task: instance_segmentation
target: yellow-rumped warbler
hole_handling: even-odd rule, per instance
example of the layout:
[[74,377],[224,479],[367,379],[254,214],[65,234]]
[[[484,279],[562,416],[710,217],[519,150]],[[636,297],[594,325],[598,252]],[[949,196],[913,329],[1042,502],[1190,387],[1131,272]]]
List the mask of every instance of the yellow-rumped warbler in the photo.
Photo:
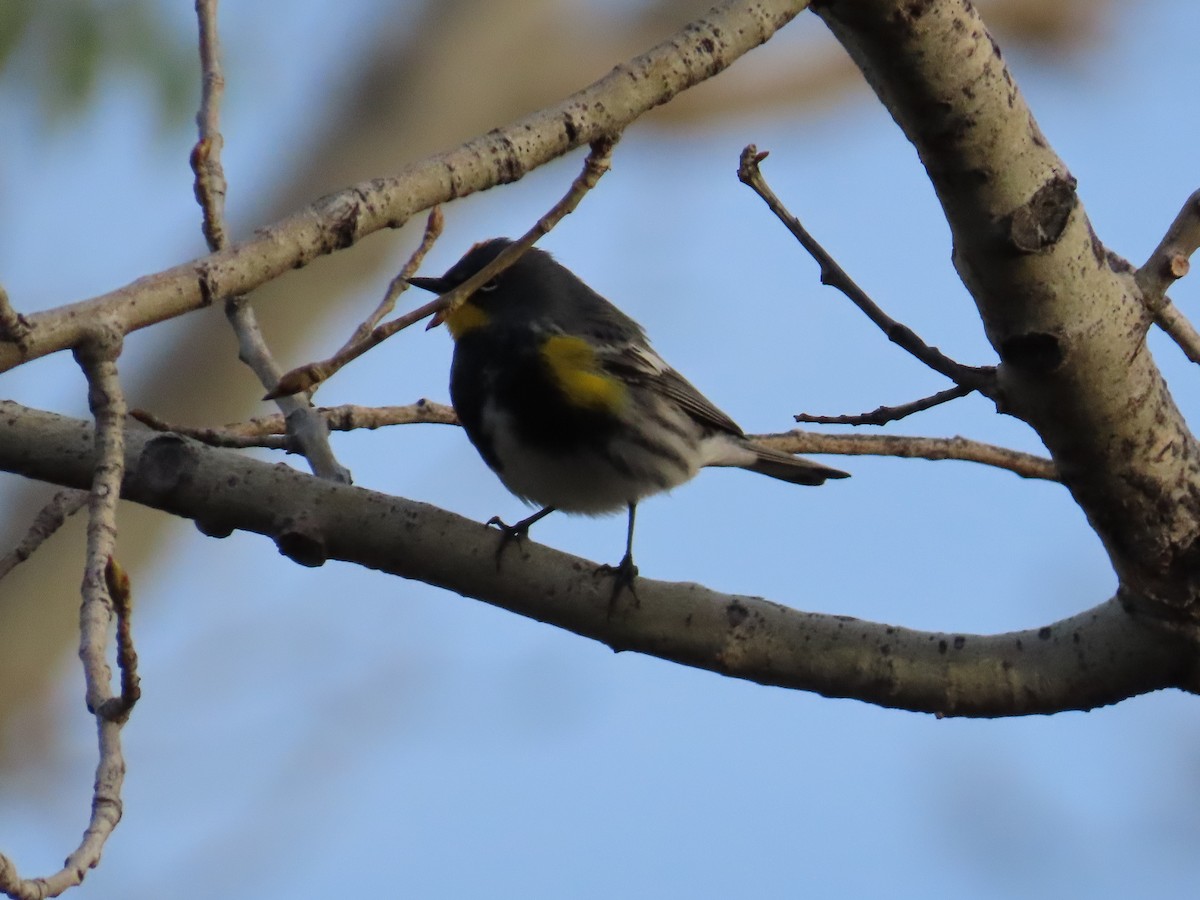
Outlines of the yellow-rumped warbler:
[[[793,483],[815,486],[848,473],[750,442],[737,425],[652,350],[641,327],[541,249],[532,248],[448,315],[436,315],[429,328],[444,321],[456,343],[449,386],[453,405],[472,444],[509,490],[524,501],[544,508],[513,526],[494,520],[508,538],[524,536],[530,525],[554,510],[593,515],[628,509],[626,553],[618,567],[614,595],[637,574],[631,557],[635,507],[641,499],[691,480],[703,466],[736,466]],[[441,294],[463,283],[512,243],[498,237],[475,245],[441,277],[411,277],[410,284]]]

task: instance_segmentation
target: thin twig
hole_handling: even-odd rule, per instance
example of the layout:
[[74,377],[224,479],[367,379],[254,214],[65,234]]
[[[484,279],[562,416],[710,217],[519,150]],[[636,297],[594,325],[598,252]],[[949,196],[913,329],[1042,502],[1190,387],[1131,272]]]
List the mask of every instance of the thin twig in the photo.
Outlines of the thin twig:
[[1177,280],[1188,273],[1190,256],[1200,247],[1200,189],[1189,196],[1158,245],[1147,260],[1137,271],[1135,277],[1142,294],[1143,301],[1150,312],[1157,313],[1166,302],[1166,290]]
[[197,118],[199,137],[191,155],[191,165],[195,175],[194,191],[203,215],[203,230],[209,249],[214,251],[223,248],[227,242],[224,219],[224,208],[227,186],[221,159],[223,137],[220,127],[221,105],[225,84],[221,63],[221,56],[217,23],[217,0],[196,0],[195,6],[199,25],[199,47],[202,72],[202,96]]
[[933,460],[956,460],[973,462],[1010,471],[1024,478],[1058,481],[1057,468],[1052,460],[1034,455],[960,437],[944,438],[888,435],[834,434],[796,430],[785,433],[752,436],[753,440],[790,453],[887,456]]
[[265,399],[271,399],[310,389],[330,377],[347,364],[394,334],[438,312],[449,312],[456,308],[478,288],[517,261],[523,253],[577,207],[579,203],[610,167],[611,153],[618,136],[613,135],[593,142],[583,168],[563,198],[534,224],[522,237],[503,250],[495,259],[461,285],[418,308],[376,327],[356,345],[322,361],[307,364],[287,372]]
[[767,184],[761,173],[759,165],[768,154],[760,151],[752,144],[742,150],[738,172],[739,179],[757,193],[780,220],[819,264],[821,282],[839,290],[877,325],[889,339],[931,368],[949,378],[958,385],[991,397],[995,394],[993,367],[964,366],[923,341],[911,329],[888,316],[851,278],[786,208]]
[[[205,238],[211,251],[223,249],[227,242],[224,219],[224,205],[227,187],[220,158],[223,140],[220,128],[220,109],[225,83],[221,65],[216,10],[218,0],[196,0],[203,85],[201,104],[197,116],[199,139],[192,152],[191,161],[195,176],[195,195],[203,210]],[[316,475],[345,483],[351,482],[351,473],[336,460],[327,433],[312,410],[309,397],[278,398],[277,404],[289,423],[289,448],[305,457]],[[225,299],[225,313],[238,339],[239,359],[252,370],[266,389],[277,383],[282,371],[274,359],[259,326],[253,308],[244,296],[230,296]]]
[[1155,312],[1155,322],[1179,347],[1188,359],[1193,363],[1200,364],[1200,334],[1190,321],[1168,298],[1164,297],[1164,301]]
[[[143,410],[135,409],[130,412],[130,416],[157,431],[174,433],[189,437],[209,445],[230,448],[261,448],[287,450],[286,423],[282,415],[263,416],[218,428],[196,428],[167,422]],[[368,407],[349,405],[317,408],[317,412],[331,431],[348,431],[360,429],[375,429],[387,426],[418,423],[455,425],[459,423],[454,410],[449,406],[422,399],[414,403],[400,406]]]
[[1181,311],[1173,305],[1166,292],[1173,283],[1187,274],[1190,268],[1190,258],[1200,246],[1200,189],[1189,196],[1158,245],[1147,260],[1136,272],[1135,278],[1142,295],[1142,301],[1151,313],[1155,322],[1181,349],[1190,361],[1200,364],[1200,334]]
[[641,116],[718,73],[769,38],[808,5],[808,0],[722,0],[714,7],[640,55],[618,65],[594,83],[551,106],[538,110],[455,147],[410,163],[392,177],[374,177],[343,188],[282,219],[259,228],[242,241],[200,261],[188,261],[87,300],[29,315],[34,330],[25,349],[0,341],[0,372],[74,345],[97,312],[117,318],[127,333],[212,305],[214,298],[245,293],[329,254],[339,252],[382,230],[396,228],[433,205],[518,181],[537,168],[607,134],[617,134]]
[[897,406],[881,406],[870,412],[860,414],[824,416],[801,413],[794,416],[794,421],[810,424],[883,425],[970,394],[974,388],[957,385],[952,388],[937,393],[931,396]]
[[422,423],[457,425],[459,421],[455,411],[449,406],[422,399],[412,404],[382,407],[364,407],[352,405],[324,408],[320,411],[333,431],[349,431],[359,429],[373,429],[396,425]]
[[96,420],[96,465],[89,503],[87,567],[84,582],[85,597],[81,618],[83,634],[80,652],[88,679],[88,708],[96,712],[108,697],[108,673],[104,649],[107,642],[107,629],[111,619],[111,601],[108,595],[105,571],[115,551],[116,526],[115,515],[124,469],[124,425],[126,405],[117,373],[116,360],[122,341],[119,329],[101,331],[76,349],[76,357],[87,378],[89,406]]
[[[841,455],[870,455],[939,460],[954,459],[975,462],[1013,471],[1021,477],[1057,480],[1056,468],[1051,460],[1020,452],[959,437],[949,438],[861,435],[834,435],[798,430],[785,433],[751,436],[755,440],[792,453],[821,453]],[[421,423],[456,425],[459,420],[451,407],[422,399],[412,404],[386,407],[366,407],[347,405],[317,409],[333,431],[344,431]],[[190,429],[165,423],[136,409],[130,414],[157,430],[186,435],[211,445],[242,448],[268,446],[271,439],[280,436],[284,426],[280,416],[266,416],[216,429]]]
[[425,257],[443,231],[444,219],[440,206],[434,206],[429,213],[421,241],[397,275],[390,282],[383,298],[375,310],[359,325],[343,347],[339,349],[338,354],[346,353],[366,338],[382,319],[394,310],[397,299],[409,287],[408,280],[419,268]]
[[122,347],[122,334],[116,323],[102,323],[75,349],[75,356],[88,381],[88,402],[95,420],[95,460],[88,504],[87,548],[82,590],[79,655],[84,669],[86,706],[95,718],[98,730],[99,759],[94,781],[89,822],[79,846],[67,857],[62,869],[46,878],[21,879],[12,861],[0,855],[0,888],[11,897],[26,900],[56,896],[82,882],[87,872],[98,864],[104,845],[122,816],[121,792],[125,769],[119,735],[126,716],[112,717],[111,673],[107,661],[108,630],[113,610],[105,573],[114,554],[117,530],[116,513],[124,471],[124,422],[126,406],[115,363]]
[[51,499],[37,514],[21,542],[12,550],[0,559],[0,580],[18,565],[26,560],[51,536],[63,525],[67,518],[77,512],[87,504],[89,494],[85,491],[65,489],[57,491]]
[[172,433],[191,438],[210,446],[236,449],[257,448],[286,451],[289,445],[288,439],[284,433],[286,429],[286,418],[281,414],[263,417],[259,420],[272,420],[278,422],[278,426],[272,426],[271,430],[255,431],[243,430],[242,426],[210,427],[194,427],[169,422],[141,409],[130,410],[130,417],[158,432]]

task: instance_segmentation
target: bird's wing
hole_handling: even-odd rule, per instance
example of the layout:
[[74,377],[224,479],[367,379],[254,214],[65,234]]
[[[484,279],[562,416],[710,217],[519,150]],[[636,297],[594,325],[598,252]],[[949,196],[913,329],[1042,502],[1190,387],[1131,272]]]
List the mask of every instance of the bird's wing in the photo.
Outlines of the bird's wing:
[[633,342],[621,344],[613,344],[597,351],[598,360],[603,369],[622,379],[641,384],[674,402],[695,419],[706,426],[740,437],[744,434],[738,425],[644,343]]

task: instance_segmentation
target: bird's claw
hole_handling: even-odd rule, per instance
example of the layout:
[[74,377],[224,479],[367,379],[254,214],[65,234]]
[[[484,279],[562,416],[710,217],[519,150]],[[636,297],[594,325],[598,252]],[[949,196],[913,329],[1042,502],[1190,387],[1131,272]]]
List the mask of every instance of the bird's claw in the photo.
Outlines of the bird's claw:
[[532,522],[525,520],[512,525],[506,523],[497,515],[492,517],[484,524],[488,527],[496,527],[500,533],[500,541],[495,554],[496,565],[499,570],[503,552],[511,542],[515,541],[519,544],[527,535]]
[[597,567],[594,574],[601,575],[605,574],[613,576],[613,586],[609,601],[608,612],[609,619],[615,610],[617,600],[623,588],[627,588],[636,605],[638,599],[634,585],[639,572],[638,568],[634,563],[631,555],[628,552],[616,566],[605,564]]

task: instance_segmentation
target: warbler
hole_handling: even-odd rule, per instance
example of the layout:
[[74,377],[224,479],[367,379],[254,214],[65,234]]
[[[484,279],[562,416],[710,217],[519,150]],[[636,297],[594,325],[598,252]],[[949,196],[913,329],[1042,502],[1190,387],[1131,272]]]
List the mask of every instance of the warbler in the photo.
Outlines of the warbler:
[[[820,485],[827,479],[849,477],[845,472],[748,441],[740,427],[653,351],[641,327],[543,250],[530,248],[508,269],[479,288],[457,309],[434,317],[428,327],[445,323],[455,343],[450,379],[451,400],[465,432],[484,460],[513,495],[542,509],[511,527],[495,516],[488,524],[499,526],[507,539],[524,536],[532,524],[555,510],[592,516],[628,510],[625,555],[616,567],[602,567],[616,574],[612,599],[637,576],[632,550],[636,506],[640,500],[687,482],[706,466],[735,466],[796,484]],[[497,237],[475,245],[441,277],[410,277],[409,284],[441,295],[463,283],[513,242]]]

